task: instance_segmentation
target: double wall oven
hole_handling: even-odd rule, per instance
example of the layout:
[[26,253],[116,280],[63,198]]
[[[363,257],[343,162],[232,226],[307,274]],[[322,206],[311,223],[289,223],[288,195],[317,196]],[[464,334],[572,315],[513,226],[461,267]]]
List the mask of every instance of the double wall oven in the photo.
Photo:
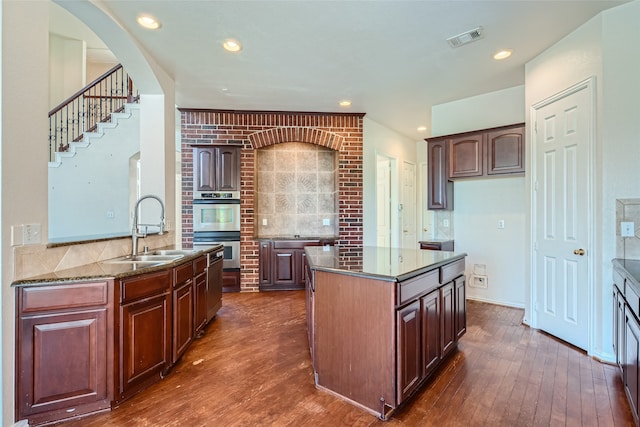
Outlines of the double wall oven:
[[229,192],[195,192],[193,203],[193,247],[209,246],[223,244],[224,250],[223,269],[240,269],[240,191],[231,191]]

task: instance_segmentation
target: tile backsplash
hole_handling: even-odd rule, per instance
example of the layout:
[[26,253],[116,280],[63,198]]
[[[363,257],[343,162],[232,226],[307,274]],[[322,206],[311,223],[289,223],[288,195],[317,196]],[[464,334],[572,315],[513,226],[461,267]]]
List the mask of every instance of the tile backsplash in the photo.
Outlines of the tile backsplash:
[[286,237],[296,235],[314,237],[337,236],[337,204],[338,196],[336,175],[338,168],[336,151],[313,144],[292,142],[273,145],[265,148],[258,149],[256,155],[256,211],[257,237]]
[[[622,258],[640,260],[640,199],[616,199],[616,258]],[[622,222],[631,222],[634,226],[634,235],[630,237],[622,237]]]

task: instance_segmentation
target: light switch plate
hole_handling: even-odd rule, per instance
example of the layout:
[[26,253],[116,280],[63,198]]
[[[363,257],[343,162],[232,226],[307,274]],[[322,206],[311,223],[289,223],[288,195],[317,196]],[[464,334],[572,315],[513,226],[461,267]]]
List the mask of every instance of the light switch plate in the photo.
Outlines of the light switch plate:
[[620,226],[621,232],[621,236],[624,237],[633,237],[635,234],[634,226],[634,222],[621,222]]

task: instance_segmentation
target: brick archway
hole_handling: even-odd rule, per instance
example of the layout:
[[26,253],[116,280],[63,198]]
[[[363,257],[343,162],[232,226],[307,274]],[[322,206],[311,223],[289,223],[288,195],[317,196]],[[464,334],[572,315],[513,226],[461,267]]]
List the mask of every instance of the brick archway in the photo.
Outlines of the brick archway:
[[270,145],[288,142],[304,142],[323,146],[338,151],[341,149],[344,138],[340,135],[325,130],[307,127],[279,127],[256,132],[250,135],[249,138],[252,148],[256,149],[263,148]]
[[255,236],[254,218],[255,188],[255,149],[286,142],[302,142],[320,145],[338,151],[339,220],[338,225],[338,244],[362,246],[363,236],[362,222],[363,216],[363,130],[362,119],[365,114],[252,112],[209,110],[191,110],[181,109],[182,161],[182,177],[183,181],[182,198],[182,244],[189,247],[193,240],[192,210],[193,202],[193,167],[192,144],[233,144],[242,146],[241,163],[241,291],[257,291],[259,287],[259,243]]

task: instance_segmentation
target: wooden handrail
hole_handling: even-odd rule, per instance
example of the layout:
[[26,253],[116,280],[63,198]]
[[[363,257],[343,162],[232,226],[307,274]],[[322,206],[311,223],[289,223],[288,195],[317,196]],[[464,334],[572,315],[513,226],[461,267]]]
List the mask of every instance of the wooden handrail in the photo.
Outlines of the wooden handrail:
[[50,161],[54,160],[56,151],[67,151],[69,147],[69,142],[81,141],[85,132],[96,130],[98,122],[108,121],[112,113],[124,110],[125,103],[138,102],[139,96],[134,88],[132,80],[124,70],[121,64],[118,64],[64,101],[49,112],[49,141]]

